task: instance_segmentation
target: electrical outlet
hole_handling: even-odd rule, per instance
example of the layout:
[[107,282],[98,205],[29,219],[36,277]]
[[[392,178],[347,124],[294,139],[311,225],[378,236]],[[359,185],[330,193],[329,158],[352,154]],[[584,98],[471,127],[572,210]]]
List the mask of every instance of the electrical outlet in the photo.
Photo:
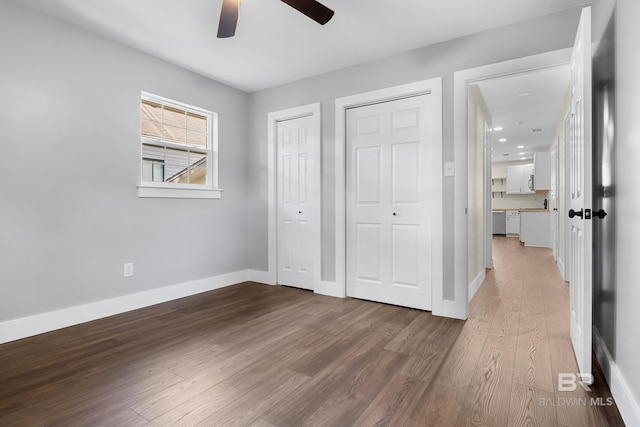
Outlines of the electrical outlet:
[[124,266],[124,277],[132,277],[133,275],[133,263],[125,263]]

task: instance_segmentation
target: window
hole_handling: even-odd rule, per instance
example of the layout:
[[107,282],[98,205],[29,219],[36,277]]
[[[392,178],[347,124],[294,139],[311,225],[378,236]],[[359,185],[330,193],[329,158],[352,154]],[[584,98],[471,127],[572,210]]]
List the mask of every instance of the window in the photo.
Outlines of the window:
[[141,160],[141,179],[139,187],[139,197],[165,197],[220,198],[220,191],[217,187],[217,115],[212,112],[154,95],[142,92],[140,110]]

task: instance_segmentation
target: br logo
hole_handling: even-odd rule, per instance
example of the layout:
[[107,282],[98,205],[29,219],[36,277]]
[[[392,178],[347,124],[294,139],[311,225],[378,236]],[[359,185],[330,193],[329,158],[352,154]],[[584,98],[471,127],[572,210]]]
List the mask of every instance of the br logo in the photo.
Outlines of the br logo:
[[568,392],[575,391],[579,385],[586,391],[591,391],[589,385],[593,383],[594,377],[590,374],[586,374],[562,373],[558,373],[558,391],[563,392]]

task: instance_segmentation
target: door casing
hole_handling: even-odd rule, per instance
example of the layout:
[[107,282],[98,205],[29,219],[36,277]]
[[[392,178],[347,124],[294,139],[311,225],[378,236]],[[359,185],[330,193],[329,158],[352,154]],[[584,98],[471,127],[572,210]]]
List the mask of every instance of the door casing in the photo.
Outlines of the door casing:
[[[467,217],[468,195],[468,110],[468,89],[469,85],[485,80],[561,66],[569,65],[572,48],[568,48],[464,70],[454,73],[454,163],[455,167],[454,186],[454,287],[455,296],[452,301],[447,301],[450,310],[455,312],[459,318],[466,319],[468,315],[469,293],[468,272],[468,226]],[[491,237],[490,222],[486,221],[484,235]],[[484,188],[484,195],[491,194],[491,188]]]
[[268,206],[268,269],[267,274],[255,279],[273,285],[277,284],[277,189],[278,170],[277,165],[277,122],[308,116],[313,116],[312,132],[316,134],[315,144],[311,153],[318,165],[315,176],[316,185],[310,186],[316,190],[308,197],[313,200],[313,206],[316,211],[314,217],[318,219],[311,229],[309,243],[313,264],[313,272],[314,292],[321,293],[321,248],[321,139],[321,103],[316,103],[268,113],[268,137],[267,154],[268,176],[267,190]]

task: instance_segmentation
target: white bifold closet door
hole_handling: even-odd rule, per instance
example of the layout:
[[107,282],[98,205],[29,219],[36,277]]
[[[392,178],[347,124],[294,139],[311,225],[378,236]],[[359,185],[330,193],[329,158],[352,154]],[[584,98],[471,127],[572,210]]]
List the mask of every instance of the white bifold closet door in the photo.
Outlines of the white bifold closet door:
[[433,143],[430,139],[428,116],[432,107],[430,95],[428,94],[353,108],[347,110],[347,168],[346,172],[347,180],[347,296],[427,310],[431,310],[431,209],[441,209],[441,201],[431,199],[432,189],[429,167]]

